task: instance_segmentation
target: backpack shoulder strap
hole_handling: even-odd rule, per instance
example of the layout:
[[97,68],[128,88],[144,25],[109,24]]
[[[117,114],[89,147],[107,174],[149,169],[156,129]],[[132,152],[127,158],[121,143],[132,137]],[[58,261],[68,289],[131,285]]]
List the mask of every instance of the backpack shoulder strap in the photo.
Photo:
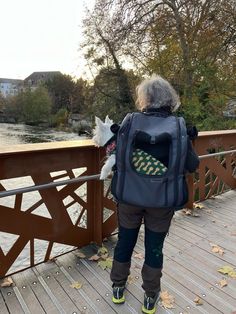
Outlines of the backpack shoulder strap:
[[118,132],[118,136],[122,133],[123,133],[126,128],[129,124],[132,119],[132,118],[134,114],[135,113],[128,113],[123,120],[120,125],[120,127]]
[[179,144],[181,148],[181,155],[180,160],[179,169],[181,173],[184,172],[185,160],[186,160],[187,148],[187,138],[188,138],[186,125],[185,120],[183,117],[177,117],[179,126],[180,136],[180,142]]

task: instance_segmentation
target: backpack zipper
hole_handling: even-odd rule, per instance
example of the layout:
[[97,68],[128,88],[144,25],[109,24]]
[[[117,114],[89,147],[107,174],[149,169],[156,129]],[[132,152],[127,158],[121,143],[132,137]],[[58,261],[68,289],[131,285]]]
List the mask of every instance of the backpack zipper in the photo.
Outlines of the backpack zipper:
[[177,149],[176,164],[177,166],[175,170],[174,185],[174,203],[174,207],[177,206],[178,198],[179,194],[178,185],[178,180],[179,170],[181,151],[180,131],[180,125],[178,117],[176,117],[177,127]]
[[[125,151],[127,144],[129,136],[130,128],[131,124],[131,120],[133,119],[134,114],[133,112],[130,116],[128,121],[127,122],[128,126],[127,127],[127,131],[125,132],[127,136],[126,138],[121,140],[122,144],[121,155],[122,159],[121,166],[121,172],[120,183],[121,187],[120,191],[120,195],[118,195],[118,199],[121,200],[123,199],[124,184],[125,176],[126,167],[125,164],[126,164],[125,161],[126,156]],[[124,130],[121,134],[121,136],[124,136]]]

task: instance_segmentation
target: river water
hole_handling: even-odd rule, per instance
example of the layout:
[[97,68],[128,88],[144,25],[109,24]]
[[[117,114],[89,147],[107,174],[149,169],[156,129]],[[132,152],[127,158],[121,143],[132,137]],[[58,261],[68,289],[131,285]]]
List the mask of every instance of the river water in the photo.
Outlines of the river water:
[[[69,133],[52,129],[48,129],[44,127],[34,127],[21,124],[10,124],[0,123],[0,152],[2,146],[20,144],[50,142],[82,139],[87,137],[82,137],[75,133]],[[30,244],[28,243],[11,268],[8,273],[11,273],[29,266],[30,262],[29,258],[30,254]],[[0,180],[0,182],[7,190],[27,186],[35,184],[27,177],[19,178],[7,180]],[[0,247],[4,254],[7,254],[19,236],[3,232],[0,231]],[[35,250],[35,262],[43,261],[48,244],[48,242],[37,239],[34,240]],[[30,192],[23,195],[22,207],[28,208],[40,199],[40,195],[39,192]],[[72,249],[72,247],[59,245],[55,243],[53,246],[52,255],[58,255]],[[0,205],[6,206],[11,208],[14,206],[15,196],[10,196],[8,197],[0,198]],[[77,205],[75,204],[70,213],[71,219],[77,217],[79,209]],[[38,210],[37,214],[47,217],[47,210],[44,206]],[[0,214],[0,220],[1,218],[1,212]]]
[[69,133],[61,131],[56,131],[56,130],[43,127],[28,126],[23,124],[12,124],[0,123],[0,146],[11,145],[19,144],[34,143],[50,142],[57,141],[76,140],[84,138],[75,133]]

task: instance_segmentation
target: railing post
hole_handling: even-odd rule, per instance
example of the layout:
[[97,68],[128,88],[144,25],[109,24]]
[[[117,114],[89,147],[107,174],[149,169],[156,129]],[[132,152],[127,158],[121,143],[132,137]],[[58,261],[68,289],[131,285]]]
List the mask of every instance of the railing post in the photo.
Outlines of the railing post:
[[[101,245],[103,240],[102,236],[103,216],[103,201],[104,185],[102,180],[95,180],[92,182],[93,186],[93,240],[99,245]],[[102,164],[102,160],[104,157],[104,150],[100,148],[101,149],[95,149],[95,151],[93,173],[100,173]]]
[[186,206],[185,204],[186,208],[193,209],[194,197],[194,174],[189,174],[186,179],[187,179],[188,188],[189,194],[189,198],[187,203]]

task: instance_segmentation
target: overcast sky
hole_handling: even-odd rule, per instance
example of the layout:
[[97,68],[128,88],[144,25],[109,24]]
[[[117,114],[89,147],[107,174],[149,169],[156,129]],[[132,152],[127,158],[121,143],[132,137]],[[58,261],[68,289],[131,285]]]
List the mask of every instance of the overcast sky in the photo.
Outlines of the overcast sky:
[[84,64],[80,58],[78,50],[82,35],[81,28],[81,24],[84,13],[84,4],[92,6],[95,0],[0,0],[0,28],[1,32],[0,57],[0,78],[12,78],[23,79],[35,71],[60,71],[63,73],[78,77],[82,75],[84,71]]

